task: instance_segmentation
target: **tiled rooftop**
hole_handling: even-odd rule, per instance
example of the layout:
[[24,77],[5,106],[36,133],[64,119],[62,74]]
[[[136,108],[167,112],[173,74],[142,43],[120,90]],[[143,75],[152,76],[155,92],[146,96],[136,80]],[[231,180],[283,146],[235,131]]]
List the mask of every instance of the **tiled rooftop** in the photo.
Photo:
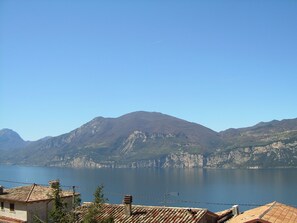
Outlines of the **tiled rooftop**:
[[[103,204],[100,213],[98,213],[97,220],[103,219],[109,217],[113,217],[115,223],[129,223],[133,222],[152,223],[156,222],[169,223],[197,223],[216,222],[217,215],[205,209],[192,208],[166,207],[152,206],[132,205],[132,216],[127,216],[124,211],[124,205],[120,204]],[[86,212],[87,208],[87,205],[83,205],[79,210],[80,214],[80,218],[79,222],[81,222],[83,216]]]
[[[52,188],[33,184],[34,185],[18,187],[9,189],[4,189],[4,193],[0,195],[0,200],[14,201],[23,202],[32,202],[46,200],[52,199],[51,195],[53,194],[53,190]],[[62,197],[68,197],[73,195],[74,194],[70,191],[62,191],[61,194]]]
[[239,215],[229,220],[228,223],[238,223],[253,222],[254,220],[258,220],[258,222],[273,223],[297,223],[297,208],[282,204],[277,202],[273,202],[266,205],[262,206],[246,211]]

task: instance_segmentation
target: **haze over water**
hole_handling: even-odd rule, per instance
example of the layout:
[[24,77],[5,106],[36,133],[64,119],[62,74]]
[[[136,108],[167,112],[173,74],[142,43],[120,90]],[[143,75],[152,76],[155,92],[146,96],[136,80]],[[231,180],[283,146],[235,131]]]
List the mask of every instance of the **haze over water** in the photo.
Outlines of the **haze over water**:
[[[10,166],[0,165],[0,184],[6,187],[13,187],[25,185],[18,183],[10,183],[2,180],[28,183],[47,184],[49,180],[56,179],[60,179],[62,185],[71,186],[75,185],[81,194],[82,201],[92,201],[94,192],[96,187],[102,183],[105,187],[104,192],[110,203],[121,203],[124,194],[132,194],[134,204],[143,204],[148,205],[194,207],[206,208],[212,211],[218,211],[229,208],[234,204],[240,204],[240,210],[244,210],[253,208],[247,204],[263,204],[275,201],[281,202],[290,205],[296,206],[297,190],[297,169],[273,169],[251,170],[227,170],[223,169],[217,170],[210,169],[206,170],[200,169],[82,169],[60,168],[36,167]],[[62,189],[72,189],[67,186]]]

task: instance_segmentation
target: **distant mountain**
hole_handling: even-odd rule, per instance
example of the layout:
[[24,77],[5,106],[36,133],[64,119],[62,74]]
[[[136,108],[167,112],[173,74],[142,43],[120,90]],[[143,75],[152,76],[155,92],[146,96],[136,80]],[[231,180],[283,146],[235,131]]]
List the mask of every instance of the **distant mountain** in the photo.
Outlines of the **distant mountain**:
[[[105,167],[193,167],[216,168],[250,168],[273,167],[288,167],[297,166],[297,119],[260,123],[252,127],[236,129],[230,129],[218,133],[201,125],[193,123],[160,113],[152,112],[133,112],[117,118],[108,118],[98,117],[78,128],[68,133],[55,137],[50,137],[26,144],[21,144],[19,139],[15,138],[18,143],[4,155],[0,157],[0,162],[10,164],[52,166],[85,167],[92,167],[96,168]],[[14,151],[18,148],[23,148],[22,150]]]
[[134,162],[140,160],[151,160],[179,151],[203,154],[211,152],[216,148],[223,144],[223,142],[217,133],[201,125],[189,122],[170,116],[154,112],[135,112],[116,118],[108,118],[98,117],[69,133],[56,137],[40,140],[32,143],[16,157],[15,154],[4,159],[10,163],[46,165],[80,165],[85,166],[85,163],[106,163],[109,165],[119,165]]
[[17,148],[21,148],[25,147],[27,143],[18,135],[19,134],[13,131],[14,130],[7,129],[4,129],[0,130],[0,151],[3,150],[1,151]]
[[224,139],[222,140],[229,142],[229,145],[236,146],[234,147],[242,146],[265,145],[269,143],[274,142],[277,140],[296,140],[297,132],[297,119],[286,119],[281,121],[274,120],[270,122],[261,122],[254,126],[245,128],[233,129],[229,129],[225,131],[220,132],[220,136]]
[[209,167],[239,168],[260,168],[283,167],[297,167],[297,119],[287,119],[280,121],[274,120],[270,122],[262,122],[252,127],[236,129],[229,129],[220,133],[221,138],[227,145],[225,149],[217,151],[207,158],[206,162]]

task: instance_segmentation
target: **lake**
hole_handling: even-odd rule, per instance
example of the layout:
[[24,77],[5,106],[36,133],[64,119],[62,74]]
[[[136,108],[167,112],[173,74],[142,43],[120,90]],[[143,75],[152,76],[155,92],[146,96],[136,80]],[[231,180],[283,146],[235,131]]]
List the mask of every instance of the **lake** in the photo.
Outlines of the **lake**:
[[[251,204],[263,204],[276,201],[295,206],[297,205],[297,169],[260,169],[250,170],[204,169],[83,169],[15,166],[0,165],[0,184],[8,188],[25,185],[21,183],[28,183],[47,184],[49,180],[56,179],[60,179],[61,185],[70,186],[75,185],[81,194],[82,201],[92,201],[94,192],[97,186],[103,184],[105,197],[108,197],[110,203],[121,203],[124,194],[129,194],[133,195],[133,204],[138,204],[166,206],[195,207],[207,208],[212,211],[218,211],[229,208],[234,204],[239,204],[241,211],[252,208]],[[7,181],[22,182],[18,183],[7,182]],[[63,189],[69,189],[69,187],[63,187]]]

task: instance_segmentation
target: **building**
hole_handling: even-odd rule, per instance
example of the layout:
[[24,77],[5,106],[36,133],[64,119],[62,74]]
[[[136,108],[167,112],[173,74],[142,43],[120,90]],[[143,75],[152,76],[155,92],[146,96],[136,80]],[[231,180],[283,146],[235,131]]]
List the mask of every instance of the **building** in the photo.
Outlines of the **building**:
[[[34,215],[44,221],[48,221],[48,214],[52,207],[53,200],[52,195],[54,190],[53,186],[60,182],[56,181],[51,181],[49,186],[42,186],[35,184],[27,186],[23,186],[9,189],[4,189],[1,185],[0,190],[0,201],[1,205],[0,214],[0,223],[28,223],[33,222]],[[69,209],[70,210],[73,204],[74,193],[71,191],[61,191],[61,196]],[[76,197],[79,194],[75,194]]]
[[[222,215],[218,215],[205,209],[197,208],[166,207],[162,206],[152,206],[136,205],[132,205],[132,196],[129,195],[124,198],[123,204],[102,204],[100,211],[96,216],[96,220],[102,220],[111,217],[113,218],[115,223],[129,223],[133,222],[150,223],[155,223],[159,222],[166,223],[217,223],[220,218],[226,216],[226,214]],[[84,215],[86,214],[91,203],[84,203],[81,207],[77,209],[78,214],[79,218],[78,222],[82,222]]]
[[258,207],[244,212],[234,217],[227,222],[229,223],[283,223],[297,223],[297,208],[293,207],[280,203],[276,202],[272,202],[263,206]]

